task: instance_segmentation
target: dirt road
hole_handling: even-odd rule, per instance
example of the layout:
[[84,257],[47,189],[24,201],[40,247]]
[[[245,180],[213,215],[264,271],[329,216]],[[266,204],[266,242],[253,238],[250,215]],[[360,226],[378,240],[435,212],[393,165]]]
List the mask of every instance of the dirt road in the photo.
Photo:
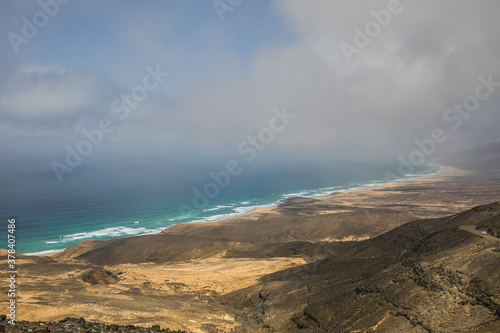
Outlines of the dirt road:
[[474,234],[490,240],[500,241],[500,238],[498,238],[492,235],[483,235],[480,233],[484,230],[478,230],[476,229],[476,225],[462,225],[464,226],[460,226],[460,229]]

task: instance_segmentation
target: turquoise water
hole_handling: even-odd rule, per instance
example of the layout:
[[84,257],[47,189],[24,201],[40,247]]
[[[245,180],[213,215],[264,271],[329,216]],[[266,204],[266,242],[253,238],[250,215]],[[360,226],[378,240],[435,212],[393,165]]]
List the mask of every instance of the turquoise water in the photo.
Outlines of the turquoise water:
[[[62,183],[58,182],[53,175],[27,171],[1,175],[0,186],[7,190],[0,193],[0,210],[5,223],[0,235],[4,240],[1,247],[6,248],[7,218],[16,218],[16,251],[23,253],[47,253],[73,246],[85,239],[109,239],[136,235],[157,233],[175,224],[190,222],[206,222],[246,213],[256,208],[274,206],[289,197],[298,196],[311,197],[387,183],[383,176],[385,171],[395,169],[390,165],[345,165],[341,166],[301,166],[273,168],[265,167],[246,168],[241,174],[231,177],[229,183],[211,198],[192,203],[197,189],[203,194],[204,186],[213,181],[209,174],[213,169],[191,166],[159,168],[122,169],[111,172],[101,172],[94,170],[84,170]],[[427,166],[412,174],[404,175],[401,180],[442,172],[439,167]]]

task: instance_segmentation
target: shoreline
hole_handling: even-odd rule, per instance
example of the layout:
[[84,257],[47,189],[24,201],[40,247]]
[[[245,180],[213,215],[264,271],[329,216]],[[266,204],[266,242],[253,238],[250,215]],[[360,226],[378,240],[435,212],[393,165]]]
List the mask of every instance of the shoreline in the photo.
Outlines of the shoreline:
[[[445,217],[459,213],[480,205],[488,204],[500,200],[500,179],[481,178],[479,173],[464,170],[450,166],[443,166],[445,170],[439,173],[411,179],[348,191],[336,192],[325,196],[309,198],[299,197],[291,197],[279,206],[257,209],[244,215],[226,218],[215,222],[195,223],[185,223],[172,226],[162,232],[168,234],[184,234],[199,235],[210,228],[221,228],[229,224],[233,225],[255,222],[270,221],[283,218],[297,218],[316,219],[321,216],[331,216],[344,213],[378,211],[382,210],[412,216],[414,220]],[[352,240],[348,237],[344,240]],[[363,239],[351,239],[358,241]]]
[[[276,201],[270,204],[258,205],[263,207],[256,208],[242,213],[236,213],[238,212],[223,215],[229,215],[212,221],[210,220],[205,221],[201,220],[197,220],[179,223],[167,227],[157,232],[151,233],[147,233],[136,235],[129,235],[122,237],[110,238],[114,239],[143,236],[163,233],[170,229],[180,225],[192,224],[221,223],[226,221],[243,220],[253,220],[258,218],[263,215],[270,214],[276,214],[275,210],[290,200],[297,199],[310,199],[323,200],[328,197],[335,195],[353,192],[363,191],[368,189],[372,189],[384,186],[403,184],[415,180],[446,174],[449,168],[454,168],[449,166],[437,165],[433,165],[440,169],[436,172],[419,176],[414,176],[410,178],[403,178],[395,180],[391,182],[384,182],[380,180],[374,180],[369,183],[357,187],[340,190],[332,191],[326,194],[299,196],[290,196]],[[78,244],[60,249],[47,250],[24,253],[21,254],[28,256],[50,256],[65,251],[65,250],[74,246],[78,246],[81,242],[81,240]],[[95,238],[94,238],[81,239],[83,240],[100,240]],[[327,188],[320,188],[317,190],[322,190]],[[310,190],[305,190],[300,192],[312,191]]]
[[[397,180],[393,182],[367,185],[358,188],[336,191],[324,195],[316,196],[292,196],[282,200],[284,202],[268,207],[258,208],[242,214],[223,218],[219,220],[202,222],[200,221],[186,222],[170,226],[161,232],[164,232],[177,226],[199,224],[214,224],[246,220],[256,220],[264,215],[273,214],[281,214],[280,209],[288,205],[297,205],[292,201],[298,201],[310,199],[328,203],[334,197],[349,195],[351,193],[357,193],[361,194],[369,191],[392,187],[400,187],[412,184],[415,181],[420,181],[431,182],[444,177],[455,177],[459,175],[464,175],[471,174],[467,171],[462,170],[449,166],[441,166],[439,172],[412,178]],[[326,210],[319,213],[321,214],[336,213],[340,213],[358,210],[357,206],[350,209],[341,209],[328,211]],[[377,207],[373,207],[375,210]]]
[[[328,197],[345,193],[361,191],[385,186],[401,184],[415,180],[423,179],[429,177],[437,176],[448,173],[448,169],[459,170],[463,173],[467,173],[467,172],[453,167],[440,165],[434,165],[435,167],[439,167],[439,171],[427,174],[397,179],[390,182],[386,182],[379,180],[374,180],[364,185],[340,190],[333,190],[323,194],[303,195],[293,195],[264,206],[260,208],[256,208],[244,213],[234,213],[234,215],[225,217],[211,221],[200,221],[198,220],[180,223],[166,228],[165,230],[179,225],[186,224],[205,223],[220,222],[231,219],[243,218],[248,215],[261,212],[266,213],[285,204],[290,200],[297,199],[313,199],[322,200]],[[300,192],[306,192],[312,190],[304,190]],[[320,188],[319,190],[328,189],[326,188]]]
[[[457,213],[478,205],[500,200],[500,183],[497,187],[489,180],[485,178],[480,178],[480,173],[467,171],[452,166],[436,165],[440,167],[440,172],[407,179],[396,180],[390,183],[368,184],[360,188],[336,191],[322,196],[306,196],[302,197],[294,196],[278,201],[272,205],[212,221],[200,221],[186,222],[169,226],[158,232],[114,238],[118,239],[166,233],[186,225],[216,225],[231,222],[253,221],[263,218],[285,215],[305,215],[309,216],[349,212],[372,209],[385,209],[408,214],[418,218],[436,218]],[[61,249],[24,253],[29,256],[52,256],[64,251],[69,248],[77,246],[81,243]],[[463,187],[471,189],[474,194],[468,196],[463,194]],[[81,240],[99,240],[93,238]]]
[[[437,164],[433,164],[434,167],[439,167],[439,170],[436,172],[419,176],[413,176],[410,178],[405,178],[397,179],[391,182],[384,182],[381,180],[374,180],[367,184],[356,187],[343,190],[330,191],[329,193],[323,194],[300,196],[291,196],[281,199],[269,204],[258,205],[263,207],[255,208],[249,211],[238,213],[238,212],[227,214],[219,219],[202,221],[204,220],[197,220],[179,223],[167,227],[157,232],[134,235],[129,235],[122,237],[110,238],[114,239],[143,236],[163,233],[170,229],[179,225],[192,224],[221,223],[225,221],[243,220],[250,219],[256,219],[262,215],[269,214],[274,214],[274,209],[278,208],[282,205],[287,203],[291,199],[315,199],[320,200],[327,197],[338,194],[361,191],[369,189],[377,188],[382,186],[402,184],[414,180],[422,179],[447,173],[448,168],[453,168]],[[81,242],[81,240],[78,244],[60,249],[38,251],[36,252],[20,253],[27,256],[50,256],[65,251],[65,250],[74,246],[78,246]],[[100,240],[96,238],[81,239],[83,240]],[[321,190],[328,188],[320,188],[313,191]],[[303,190],[302,192],[312,191],[314,190]]]

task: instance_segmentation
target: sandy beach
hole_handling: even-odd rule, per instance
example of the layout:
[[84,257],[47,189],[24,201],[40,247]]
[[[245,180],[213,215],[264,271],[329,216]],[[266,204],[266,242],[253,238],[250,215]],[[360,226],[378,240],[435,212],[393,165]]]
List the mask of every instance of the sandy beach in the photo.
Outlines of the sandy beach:
[[438,217],[453,214],[486,202],[498,200],[500,193],[500,180],[493,178],[483,178],[478,174],[450,166],[444,166],[445,171],[434,175],[366,188],[335,193],[319,197],[309,198],[294,197],[289,199],[283,204],[278,207],[269,207],[258,209],[241,216],[232,217],[213,223],[223,223],[237,221],[257,220],[261,217],[269,214],[302,215],[309,215],[339,213],[358,211],[364,209],[388,209],[412,215],[419,218]]

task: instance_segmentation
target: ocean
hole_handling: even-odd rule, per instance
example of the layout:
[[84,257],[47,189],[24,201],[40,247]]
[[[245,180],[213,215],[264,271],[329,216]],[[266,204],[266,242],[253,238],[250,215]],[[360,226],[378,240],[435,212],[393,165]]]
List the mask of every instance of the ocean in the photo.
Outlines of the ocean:
[[[0,206],[1,218],[5,220],[0,229],[2,248],[7,248],[7,219],[16,218],[16,251],[25,254],[42,254],[60,251],[87,239],[99,239],[103,240],[131,236],[157,233],[175,224],[193,222],[207,222],[247,213],[257,208],[275,206],[287,198],[296,196],[311,197],[326,195],[331,193],[363,188],[387,183],[383,172],[396,169],[395,165],[383,164],[343,163],[341,167],[334,165],[300,165],[281,167],[261,166],[247,167],[239,174],[216,184],[211,174],[219,169],[190,165],[159,167],[146,166],[139,168],[120,167],[116,170],[83,169],[60,183],[53,174],[24,170],[0,175]],[[398,181],[442,172],[442,168],[430,165],[418,169],[415,173],[403,175]]]

